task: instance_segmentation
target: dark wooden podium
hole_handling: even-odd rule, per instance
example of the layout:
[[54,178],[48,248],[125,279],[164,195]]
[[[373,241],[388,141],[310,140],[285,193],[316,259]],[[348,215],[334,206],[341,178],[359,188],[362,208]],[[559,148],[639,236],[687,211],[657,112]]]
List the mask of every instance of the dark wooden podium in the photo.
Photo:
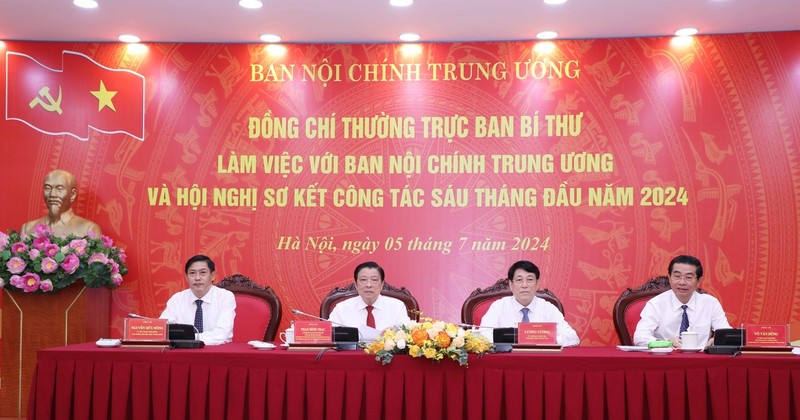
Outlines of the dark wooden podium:
[[32,377],[36,364],[37,351],[45,348],[92,341],[108,336],[109,328],[111,291],[107,288],[87,288],[79,279],[75,284],[54,292],[45,294],[30,294],[2,289],[2,349],[0,355],[0,417],[22,417],[26,415],[28,396]]

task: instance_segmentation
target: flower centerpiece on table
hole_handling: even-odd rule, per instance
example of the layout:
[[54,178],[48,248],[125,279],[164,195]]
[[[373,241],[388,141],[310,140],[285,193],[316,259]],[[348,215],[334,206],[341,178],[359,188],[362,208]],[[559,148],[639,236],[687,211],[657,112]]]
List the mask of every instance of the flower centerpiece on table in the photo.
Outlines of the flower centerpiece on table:
[[433,361],[439,361],[446,358],[454,360],[462,366],[467,366],[469,353],[482,355],[492,349],[492,344],[480,334],[472,331],[468,331],[452,323],[446,323],[442,321],[433,321],[429,318],[422,318],[420,322],[412,321],[384,330],[376,340],[367,344],[365,348],[365,353],[376,355],[376,360],[385,365],[391,362],[394,355],[399,354],[407,354],[412,357],[429,359]]
[[64,237],[55,236],[50,228],[43,224],[38,224],[31,235],[23,236],[13,230],[6,233],[0,232],[0,288],[5,287],[26,292],[51,292],[68,286],[81,278],[87,287],[103,287],[116,288],[121,284],[122,278],[128,271],[125,265],[126,256],[123,249],[115,247],[112,239],[106,236],[96,237],[78,237],[71,235]]

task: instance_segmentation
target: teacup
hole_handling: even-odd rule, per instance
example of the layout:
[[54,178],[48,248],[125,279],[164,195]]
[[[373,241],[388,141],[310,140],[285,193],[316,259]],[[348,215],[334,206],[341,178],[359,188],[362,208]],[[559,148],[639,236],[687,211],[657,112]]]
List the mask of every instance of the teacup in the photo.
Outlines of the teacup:
[[681,349],[696,349],[700,347],[698,340],[698,333],[696,332],[686,331],[681,334]]
[[285,330],[285,331],[280,333],[279,336],[280,340],[285,344],[293,343],[294,341],[294,329],[295,328],[291,327]]

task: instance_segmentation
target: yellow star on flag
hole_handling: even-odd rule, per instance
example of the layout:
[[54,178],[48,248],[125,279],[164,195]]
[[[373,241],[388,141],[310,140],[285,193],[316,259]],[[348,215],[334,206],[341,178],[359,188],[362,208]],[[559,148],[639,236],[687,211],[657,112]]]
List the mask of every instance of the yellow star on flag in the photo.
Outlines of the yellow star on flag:
[[99,90],[95,91],[91,91],[92,95],[98,99],[98,112],[102,110],[106,106],[116,112],[112,99],[117,93],[117,91],[108,91],[104,85],[103,81],[101,79]]

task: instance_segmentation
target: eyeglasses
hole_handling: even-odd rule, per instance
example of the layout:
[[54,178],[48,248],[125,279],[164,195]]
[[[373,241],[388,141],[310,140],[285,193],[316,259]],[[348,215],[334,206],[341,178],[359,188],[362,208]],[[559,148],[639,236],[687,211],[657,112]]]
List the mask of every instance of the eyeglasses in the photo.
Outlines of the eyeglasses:
[[362,285],[366,285],[367,283],[372,284],[378,284],[382,281],[381,280],[376,278],[360,278],[356,280],[358,284]]
[[676,281],[680,280],[691,281],[698,279],[697,278],[696,274],[691,273],[687,274],[673,273],[670,276],[672,280],[676,280]]
[[538,279],[527,279],[517,278],[512,280],[512,281],[515,285],[530,284],[536,284],[538,281]]

